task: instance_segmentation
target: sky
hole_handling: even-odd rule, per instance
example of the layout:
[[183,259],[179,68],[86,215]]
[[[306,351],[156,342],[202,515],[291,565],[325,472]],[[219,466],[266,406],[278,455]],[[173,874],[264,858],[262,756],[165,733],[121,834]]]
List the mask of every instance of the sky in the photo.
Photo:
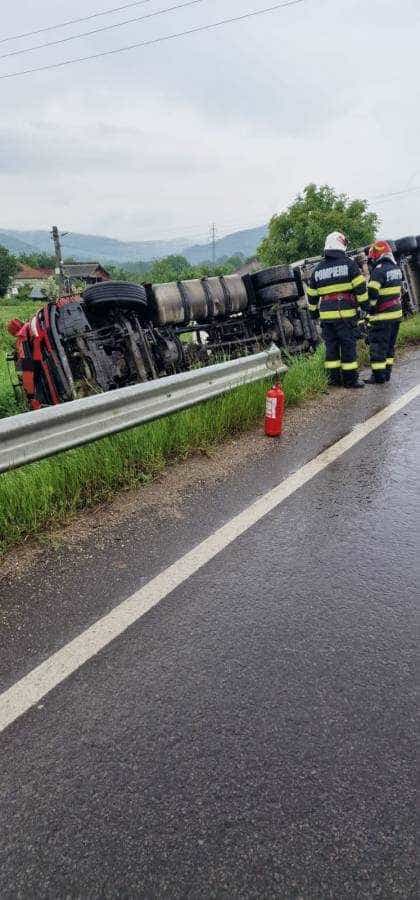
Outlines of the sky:
[[189,6],[83,38],[9,57],[5,54],[162,10],[187,0],[143,0],[143,4],[82,23],[11,41],[5,38],[125,4],[127,0],[25,0],[15,0],[3,11],[0,44],[0,228],[46,229],[56,222],[62,230],[109,235],[126,241],[186,237],[204,242],[214,221],[218,235],[261,224],[288,205],[308,182],[327,183],[353,197],[368,198],[382,219],[381,235],[391,237],[420,232],[420,138],[418,58],[420,45],[420,5],[418,0],[309,0],[226,26],[81,63],[10,78],[1,76],[146,41],[274,5],[277,0],[201,0]]

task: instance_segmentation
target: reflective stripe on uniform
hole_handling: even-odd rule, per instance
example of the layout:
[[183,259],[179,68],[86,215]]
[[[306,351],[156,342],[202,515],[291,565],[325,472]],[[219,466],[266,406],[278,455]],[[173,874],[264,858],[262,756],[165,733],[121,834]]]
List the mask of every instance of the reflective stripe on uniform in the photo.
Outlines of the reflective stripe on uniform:
[[394,363],[394,357],[388,357],[386,360],[386,365],[389,366],[393,365]]
[[371,365],[372,370],[375,371],[380,370],[384,370],[386,367],[386,363],[384,362],[372,362]]
[[385,312],[370,316],[370,322],[373,323],[377,321],[394,320],[402,318],[402,311],[401,309],[394,312]]
[[341,360],[325,360],[325,361],[324,365],[326,369],[337,369],[341,367]]
[[363,293],[365,294],[357,295],[357,299],[359,303],[362,303],[367,301],[368,299],[368,294],[367,292]]
[[382,298],[382,296],[390,296],[394,295],[399,297],[401,294],[401,287],[399,286],[396,286],[392,287],[382,288],[379,290],[379,294]]
[[313,312],[317,311],[319,305],[315,304],[308,303],[308,307],[309,311]]
[[352,292],[352,285],[351,281],[346,283],[332,284],[328,286],[323,287],[319,287],[317,292],[319,296],[326,296],[333,293]]
[[363,275],[359,274],[361,275],[356,276],[352,281],[352,286],[355,288],[365,283],[365,279]]
[[357,360],[355,361],[346,363],[342,362],[342,367],[343,371],[349,371],[354,370],[358,368],[358,364]]
[[368,287],[374,290],[380,290],[381,286],[380,282],[376,281],[370,281]]
[[333,320],[344,318],[348,318],[356,316],[356,309],[347,309],[328,311],[323,311],[321,307],[320,314],[320,320]]
[[318,297],[318,293],[317,289],[314,289],[310,287],[307,287],[307,296],[310,297]]

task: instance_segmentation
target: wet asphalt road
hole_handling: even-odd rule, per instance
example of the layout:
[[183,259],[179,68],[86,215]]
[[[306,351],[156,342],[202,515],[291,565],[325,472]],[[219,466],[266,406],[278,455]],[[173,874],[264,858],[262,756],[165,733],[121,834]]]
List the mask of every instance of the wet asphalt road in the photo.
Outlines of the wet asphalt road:
[[[414,898],[415,734],[415,609],[418,592],[418,505],[419,401],[415,401],[317,476],[212,561],[0,736],[1,774],[0,897],[289,898]],[[39,572],[28,573],[7,588],[7,616],[0,636],[3,688],[14,681],[250,502],[372,413],[419,381],[419,353],[408,358],[387,394],[376,388],[347,398],[329,421],[313,420],[304,436],[275,446],[263,460],[242,468],[232,480],[185,496],[184,517],[175,528],[128,522],[98,548],[86,546],[70,567],[65,551],[47,554]],[[123,553],[129,569],[117,569]]]

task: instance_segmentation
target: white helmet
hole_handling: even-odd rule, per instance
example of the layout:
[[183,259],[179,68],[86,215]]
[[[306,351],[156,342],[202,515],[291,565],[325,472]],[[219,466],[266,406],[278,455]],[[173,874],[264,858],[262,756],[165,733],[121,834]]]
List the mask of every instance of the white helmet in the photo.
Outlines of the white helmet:
[[343,233],[336,231],[331,233],[326,237],[324,250],[335,250],[346,251],[348,243],[347,239]]

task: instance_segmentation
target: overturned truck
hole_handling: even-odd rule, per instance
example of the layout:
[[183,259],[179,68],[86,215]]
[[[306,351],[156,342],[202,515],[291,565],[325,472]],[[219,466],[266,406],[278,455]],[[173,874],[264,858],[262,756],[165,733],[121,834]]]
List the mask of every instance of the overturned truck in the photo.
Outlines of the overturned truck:
[[122,282],[106,282],[88,287],[80,297],[68,297],[46,304],[27,324],[14,319],[7,327],[17,340],[12,362],[17,374],[16,389],[22,394],[29,409],[35,409],[181,372],[199,366],[265,349],[274,341],[290,354],[311,351],[319,344],[319,333],[308,312],[300,271],[287,266],[277,266],[248,275],[231,275],[160,284],[140,285]]

